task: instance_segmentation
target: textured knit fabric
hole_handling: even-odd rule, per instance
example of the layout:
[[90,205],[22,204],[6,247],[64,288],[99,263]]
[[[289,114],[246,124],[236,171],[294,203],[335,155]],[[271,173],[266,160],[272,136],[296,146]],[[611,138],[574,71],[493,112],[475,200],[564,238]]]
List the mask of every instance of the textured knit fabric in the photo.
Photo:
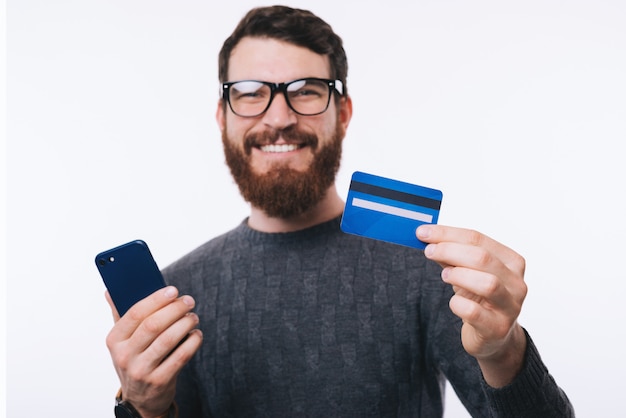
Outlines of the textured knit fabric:
[[476,361],[463,350],[460,339],[461,322],[447,307],[453,290],[440,279],[440,267],[424,257],[422,251],[345,234],[339,229],[339,218],[305,230],[291,233],[263,233],[250,229],[245,221],[235,229],[203,245],[164,270],[166,280],[195,299],[205,342],[179,376],[176,398],[181,418],[195,417],[439,417],[443,415],[445,379],[449,380],[470,413],[477,417],[558,417],[573,416],[568,400],[549,375],[530,339],[524,369],[516,380],[506,388],[495,390],[485,384]]

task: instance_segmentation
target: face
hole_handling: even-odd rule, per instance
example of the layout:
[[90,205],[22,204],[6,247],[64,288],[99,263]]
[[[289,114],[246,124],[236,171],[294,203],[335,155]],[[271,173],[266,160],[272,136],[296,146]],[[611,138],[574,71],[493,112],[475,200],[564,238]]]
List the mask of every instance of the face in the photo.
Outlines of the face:
[[[220,100],[217,113],[218,124],[221,128],[226,160],[244,198],[256,207],[273,217],[287,218],[301,214],[320,201],[334,182],[341,155],[341,143],[351,116],[351,103],[349,98],[342,98],[338,105],[333,95],[327,112],[314,116],[301,116],[292,111],[288,106],[282,94],[277,94],[266,112],[258,117],[245,118],[234,115],[227,105]],[[327,57],[288,43],[266,38],[245,38],[234,48],[229,65],[229,80],[259,80],[279,83],[306,77],[330,78],[330,65]]]

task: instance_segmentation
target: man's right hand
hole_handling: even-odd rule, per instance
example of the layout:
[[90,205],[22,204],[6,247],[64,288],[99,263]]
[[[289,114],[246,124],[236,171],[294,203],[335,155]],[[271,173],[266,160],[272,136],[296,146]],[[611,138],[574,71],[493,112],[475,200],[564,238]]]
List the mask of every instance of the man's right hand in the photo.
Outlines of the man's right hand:
[[[145,418],[158,417],[167,413],[174,399],[177,375],[182,368],[199,348],[202,341],[202,334],[199,329],[195,329],[199,322],[198,316],[191,311],[195,304],[194,298],[187,295],[180,297],[176,288],[169,286],[155,292],[130,308],[124,316],[120,318],[107,291],[106,298],[113,312],[115,323],[106,340],[116,371],[120,379],[123,399],[128,402]],[[187,339],[178,347],[179,342],[188,335]]]

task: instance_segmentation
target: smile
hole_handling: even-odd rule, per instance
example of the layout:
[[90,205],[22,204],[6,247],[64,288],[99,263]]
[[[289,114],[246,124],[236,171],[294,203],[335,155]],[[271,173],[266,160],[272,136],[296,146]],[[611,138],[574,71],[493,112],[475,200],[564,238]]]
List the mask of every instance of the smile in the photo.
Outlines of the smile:
[[295,144],[271,144],[269,145],[265,145],[260,147],[261,151],[265,152],[274,153],[284,153],[288,152],[295,151],[299,149],[299,145]]

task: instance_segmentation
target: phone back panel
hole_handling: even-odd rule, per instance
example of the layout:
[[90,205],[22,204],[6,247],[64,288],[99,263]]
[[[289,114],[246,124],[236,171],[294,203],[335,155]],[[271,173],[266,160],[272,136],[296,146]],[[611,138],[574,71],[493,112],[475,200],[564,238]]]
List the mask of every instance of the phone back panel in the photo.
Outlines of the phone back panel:
[[144,241],[136,240],[103,252],[96,256],[95,262],[98,269],[120,316],[123,316],[130,307],[140,300],[166,285],[157,265],[152,256],[148,247]]

